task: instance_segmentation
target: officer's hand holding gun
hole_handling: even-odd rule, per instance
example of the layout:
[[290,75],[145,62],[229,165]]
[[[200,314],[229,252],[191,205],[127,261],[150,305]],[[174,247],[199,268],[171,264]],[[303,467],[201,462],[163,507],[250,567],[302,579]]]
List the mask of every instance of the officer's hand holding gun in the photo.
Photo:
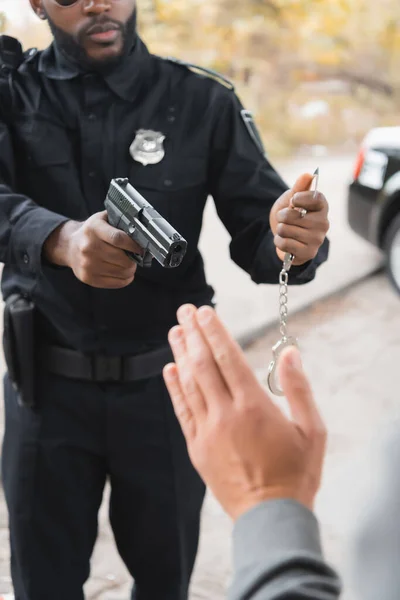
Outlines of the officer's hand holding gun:
[[71,268],[78,279],[84,283],[96,288],[116,289],[125,287],[133,282],[138,265],[128,257],[125,251],[137,253],[141,252],[140,247],[124,232],[113,227],[108,223],[107,212],[103,211],[95,214],[83,222],[68,221],[53,232],[49,237],[44,247],[45,256],[51,262],[60,266],[66,266]]
[[124,288],[133,282],[138,265],[145,267],[151,267],[153,257],[164,267],[173,268],[180,265],[186,252],[187,243],[182,237],[129,183],[127,179],[116,179],[111,182],[105,203],[106,211],[95,214],[82,223],[68,221],[55,230],[49,237],[44,246],[44,254],[49,261],[57,265],[70,267],[79,280],[93,287],[112,289]]

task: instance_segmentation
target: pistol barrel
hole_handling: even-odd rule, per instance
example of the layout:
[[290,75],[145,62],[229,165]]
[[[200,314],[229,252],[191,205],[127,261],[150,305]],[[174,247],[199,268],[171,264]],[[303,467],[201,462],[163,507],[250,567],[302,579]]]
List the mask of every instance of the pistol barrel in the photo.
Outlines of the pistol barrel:
[[112,179],[105,204],[108,212],[110,224],[125,231],[135,241],[142,247],[145,252],[149,252],[163,267],[174,268],[180,265],[186,253],[187,247],[187,242],[173,227],[167,220],[163,218],[143,196],[130,184],[128,179]]

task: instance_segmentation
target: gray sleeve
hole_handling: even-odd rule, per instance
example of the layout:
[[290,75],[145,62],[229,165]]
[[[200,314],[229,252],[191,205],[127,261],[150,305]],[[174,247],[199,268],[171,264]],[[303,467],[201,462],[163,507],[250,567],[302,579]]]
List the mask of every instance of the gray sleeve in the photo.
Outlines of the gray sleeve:
[[240,518],[234,529],[234,580],[228,600],[334,600],[340,597],[341,585],[338,576],[325,562],[322,553],[318,523],[313,514],[297,502],[290,500],[275,500],[260,504]]

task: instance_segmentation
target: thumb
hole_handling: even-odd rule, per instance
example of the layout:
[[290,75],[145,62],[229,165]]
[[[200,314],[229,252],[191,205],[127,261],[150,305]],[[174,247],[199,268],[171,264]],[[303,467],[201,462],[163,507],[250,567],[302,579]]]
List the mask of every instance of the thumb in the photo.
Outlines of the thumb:
[[306,434],[312,432],[321,422],[321,418],[314,400],[310,384],[303,370],[300,354],[298,349],[294,346],[290,346],[284,350],[280,358],[278,366],[278,373],[281,386],[289,404],[293,420],[302,430]]
[[127,233],[109,224],[108,220],[107,211],[102,211],[92,216],[95,235],[103,241],[112,246],[121,250],[125,250],[132,253],[142,254],[143,250]]
[[309,191],[313,180],[314,176],[308,173],[305,173],[298,177],[298,178],[295,183],[291,189],[291,196],[299,192]]

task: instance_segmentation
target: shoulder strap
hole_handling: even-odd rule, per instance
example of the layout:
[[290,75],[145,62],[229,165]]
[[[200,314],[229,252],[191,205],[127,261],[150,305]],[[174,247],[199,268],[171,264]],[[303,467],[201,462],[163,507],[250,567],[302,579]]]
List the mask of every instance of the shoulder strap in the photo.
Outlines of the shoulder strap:
[[8,74],[13,71],[17,70],[24,60],[24,54],[21,43],[15,38],[3,34],[0,38],[0,70],[4,73]]
[[198,72],[202,74],[210,77],[214,79],[232,91],[235,91],[235,87],[231,81],[219,73],[213,70],[191,63],[172,57],[160,57],[162,59],[193,71]]
[[13,79],[15,74],[25,58],[22,46],[17,39],[3,34],[0,38],[0,103],[1,117],[7,121],[11,118],[14,105],[14,92]]

